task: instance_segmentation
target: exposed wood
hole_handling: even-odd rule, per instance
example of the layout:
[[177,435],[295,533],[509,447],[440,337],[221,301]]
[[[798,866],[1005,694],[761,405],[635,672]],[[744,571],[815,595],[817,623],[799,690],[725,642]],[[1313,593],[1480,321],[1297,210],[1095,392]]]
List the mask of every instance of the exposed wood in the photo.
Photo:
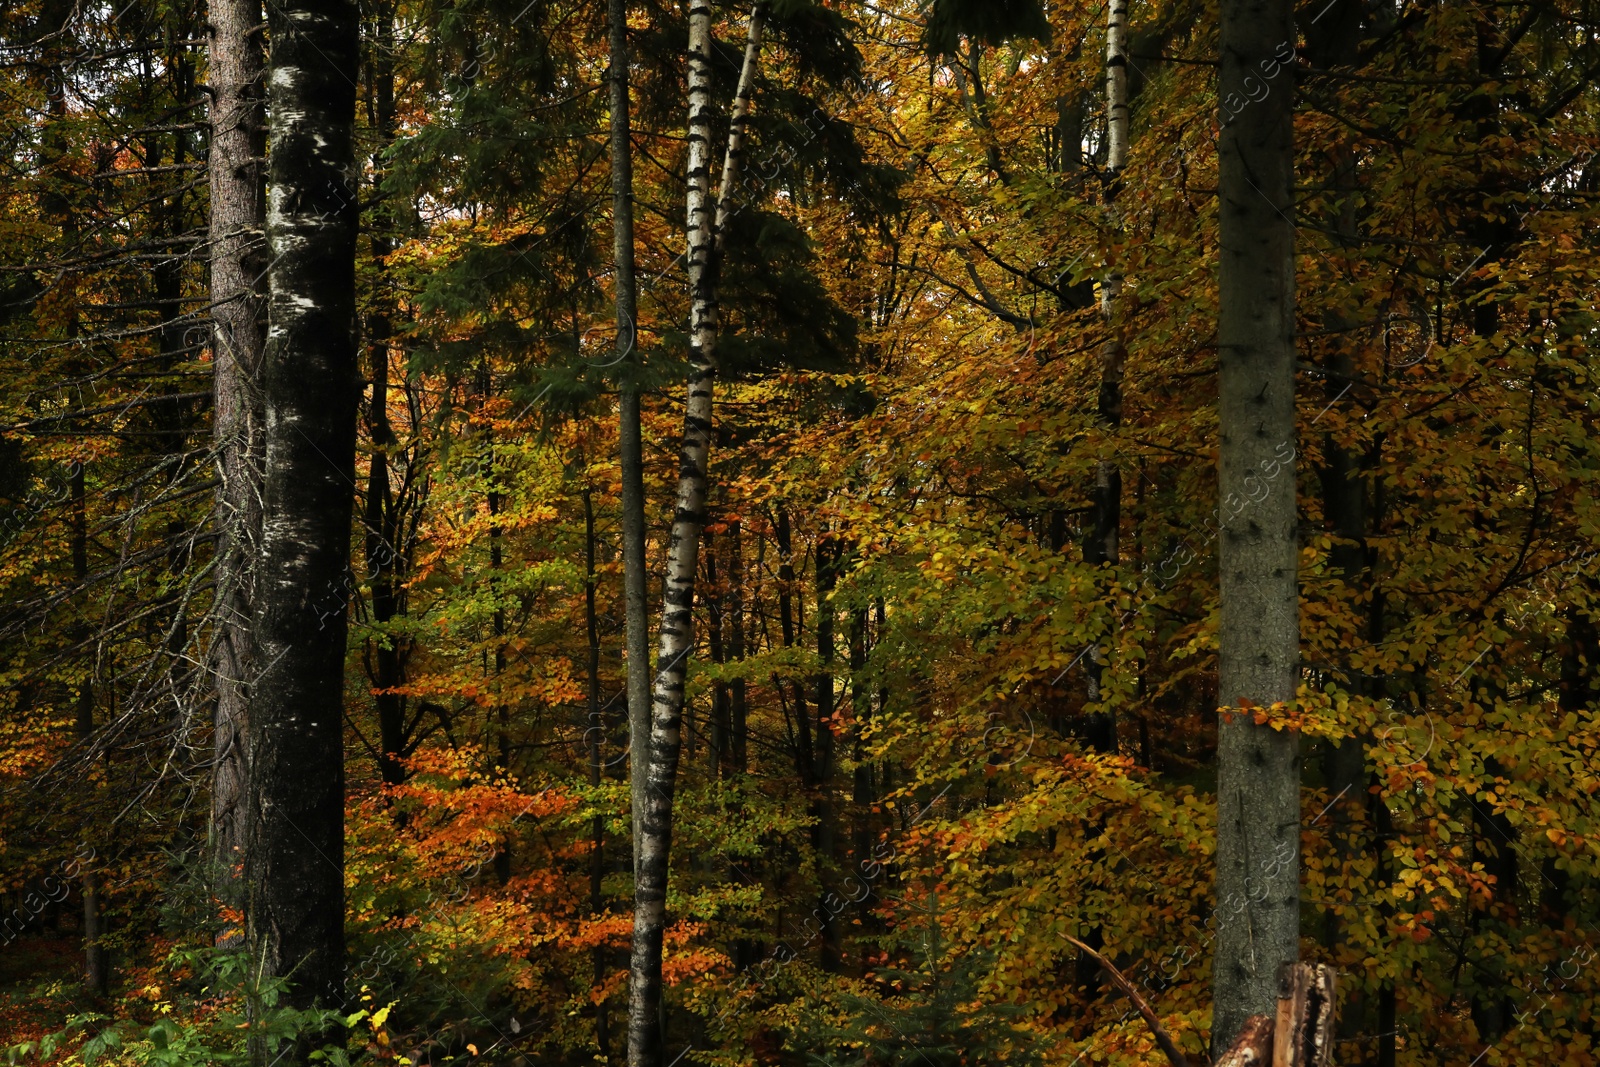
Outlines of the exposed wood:
[[1273,1067],[1327,1067],[1331,1064],[1337,1003],[1335,971],[1326,964],[1293,964],[1281,968],[1279,976],[1279,993],[1273,1050]]
[[1273,1061],[1275,1020],[1272,1016],[1261,1014],[1247,1017],[1231,1046],[1215,1063],[1214,1067],[1266,1067]]

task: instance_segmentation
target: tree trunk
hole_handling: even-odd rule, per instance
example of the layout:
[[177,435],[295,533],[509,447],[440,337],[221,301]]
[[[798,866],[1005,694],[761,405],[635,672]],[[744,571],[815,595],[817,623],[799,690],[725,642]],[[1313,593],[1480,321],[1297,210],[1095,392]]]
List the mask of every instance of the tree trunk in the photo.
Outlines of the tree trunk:
[[[506,648],[506,616],[502,600],[503,532],[499,518],[503,509],[503,495],[494,486],[494,443],[492,433],[486,443],[485,467],[491,486],[487,494],[487,504],[490,517],[490,579],[491,595],[494,605],[491,622],[494,639],[494,684],[499,774],[511,775],[512,746],[510,706],[503,692],[503,679],[507,665]],[[514,843],[509,831],[495,857],[496,876],[502,886],[509,883],[512,873]],[[485,367],[482,396],[486,402],[491,393],[491,377]]]
[[208,48],[212,126],[208,172],[210,203],[214,458],[218,471],[215,617],[211,664],[216,689],[211,830],[218,896],[236,908],[243,902],[239,884],[248,783],[248,718],[253,573],[251,568],[259,537],[264,422],[259,393],[264,338],[262,284],[265,193],[260,159],[264,153],[261,75],[264,64],[261,41],[254,31],[262,21],[260,0],[215,0],[209,9]]
[[[795,647],[798,638],[794,607],[795,573],[793,558],[791,529],[787,508],[779,507],[775,531],[779,555],[778,590],[780,630],[784,649]],[[792,686],[795,709],[795,755],[797,771],[803,787],[809,791],[815,780],[815,763],[810,722],[804,685],[797,681]]]
[[[41,140],[42,158],[51,166],[66,170],[71,145],[66,132],[69,58],[74,43],[68,28],[74,9],[69,3],[50,2],[40,12],[40,30],[54,38],[46,48],[46,111],[48,118]],[[84,976],[86,988],[97,997],[107,995],[110,975],[101,938],[104,933],[98,883],[93,871],[85,871],[80,880],[84,928]],[[82,591],[88,578],[88,531],[85,470],[81,462],[74,462],[71,475],[71,552],[74,583]],[[75,729],[77,741],[87,749],[94,730],[94,681],[97,667],[90,627],[76,628],[75,636],[84,649],[83,678],[78,695]],[[64,194],[53,189],[41,196],[41,214],[60,227],[63,242],[68,248],[77,246],[79,235],[78,221],[71,202]],[[80,332],[76,309],[71,310],[65,332],[70,338]]]
[[[730,523],[729,535],[726,620],[728,632],[728,653],[732,662],[741,664],[745,655],[745,632],[743,590],[742,532],[740,522]],[[746,684],[744,678],[735,678],[730,682],[731,758],[734,773],[740,775],[748,773],[748,710]]]
[[[269,325],[265,355],[266,474],[253,652],[259,670],[250,695],[252,832],[247,857],[247,930],[251,949],[261,976],[291,978],[288,1005],[337,1007],[343,1003],[343,687],[358,394],[354,267],[357,213],[354,131],[358,23],[355,3],[286,0],[271,7],[269,245]],[[304,1041],[293,1062],[305,1062],[314,1034]],[[252,1055],[263,1062],[267,1051],[258,1045]]]
[[693,597],[706,498],[718,327],[718,267],[722,231],[738,176],[764,18],[760,2],[752,9],[748,38],[732,112],[719,195],[712,200],[710,138],[712,127],[712,13],[709,0],[690,0],[688,45],[689,89],[687,192],[687,257],[690,293],[690,370],[677,493],[669,545],[656,673],[652,688],[648,784],[637,832],[635,909],[630,980],[628,1057],[630,1067],[662,1067],[663,1045],[661,963],[674,796],[686,671],[693,644]]
[[819,888],[817,911],[823,916],[820,963],[825,971],[838,971],[841,959],[840,933],[827,900],[833,893],[826,886],[835,863],[837,811],[833,796],[835,692],[832,666],[835,655],[834,626],[834,609],[829,599],[836,586],[840,547],[829,535],[819,537],[816,554],[815,580],[817,601],[816,622],[817,651],[822,668],[816,676],[816,790],[814,806],[815,830],[814,840]]
[[[584,735],[588,740],[589,785],[598,790],[602,774],[603,706],[600,675],[601,653],[597,607],[595,515],[591,490],[586,486],[582,494],[585,529],[585,626],[588,649],[586,669],[587,683],[587,728]],[[604,816],[597,814],[591,820],[590,892],[589,909],[592,918],[597,918],[604,912],[603,881],[605,866]],[[597,1051],[602,1059],[610,1057],[607,1004],[602,1001],[596,1008],[596,1035]],[[597,989],[604,981],[606,949],[597,945],[592,951],[593,980]]]
[[640,389],[631,372],[637,366],[636,337],[637,294],[635,268],[629,74],[631,55],[627,34],[627,0],[608,0],[610,137],[616,328],[615,357],[620,365],[619,438],[627,675],[626,690],[631,770],[630,787],[633,818],[633,853],[636,863],[640,848],[639,834],[648,778],[647,740],[650,728],[649,614],[648,605]]
[[[1107,158],[1103,189],[1114,241],[1117,229],[1115,205],[1128,152],[1129,130],[1129,104],[1127,68],[1128,0],[1109,0],[1106,47]],[[1122,412],[1122,379],[1126,353],[1116,315],[1116,303],[1124,282],[1112,249],[1107,252],[1108,265],[1101,291],[1101,315],[1108,335],[1103,343],[1097,413],[1101,427],[1110,439],[1120,425]],[[1114,458],[1104,458],[1097,462],[1091,521],[1085,545],[1085,562],[1115,567],[1120,560],[1119,543],[1122,489],[1120,468]],[[1115,722],[1111,709],[1103,707],[1087,716],[1085,739],[1092,751],[1106,753],[1116,751]],[[1107,658],[1096,646],[1087,662],[1089,702],[1105,702],[1102,680]]]
[[[871,849],[876,839],[873,811],[877,801],[872,762],[866,758],[865,737],[872,718],[872,695],[868,692],[864,677],[869,653],[869,626],[867,609],[861,608],[852,614],[849,642],[851,678],[851,757],[854,764],[852,791],[851,863],[847,874],[860,880],[872,867]],[[881,932],[881,924],[873,909],[864,909],[860,919],[867,942]],[[861,960],[861,971],[865,974],[866,960]]]
[[[372,621],[381,628],[402,612],[402,525],[390,479],[390,454],[398,442],[388,416],[389,375],[395,302],[385,259],[395,248],[393,213],[380,206],[369,218],[371,252],[377,274],[373,312],[368,316],[366,341],[371,390],[366,422],[371,450],[365,504],[365,555]],[[404,684],[406,655],[401,637],[391,634],[389,640],[372,642],[374,702],[379,726],[379,770],[384,783],[400,784],[406,776],[400,759],[407,754],[406,698],[395,690]],[[397,128],[394,61],[393,6],[378,3],[372,17],[373,41],[370,52],[371,94],[370,113],[378,144],[372,156],[377,185],[382,180],[385,149],[393,143]]]
[[[1339,432],[1331,428],[1323,437],[1324,468],[1320,471],[1325,528],[1339,540],[1329,550],[1329,563],[1354,602],[1368,604],[1361,636],[1375,645],[1383,638],[1383,601],[1375,586],[1375,557],[1366,540],[1380,518],[1369,503],[1371,472],[1378,460],[1381,438],[1365,456],[1341,445]],[[1330,799],[1330,838],[1342,882],[1360,895],[1350,882],[1365,845],[1363,819],[1371,795],[1367,792],[1366,735],[1348,736],[1326,748],[1323,774]],[[1320,13],[1305,29],[1307,59],[1318,69],[1352,68],[1359,62],[1361,8],[1338,6]],[[1326,221],[1348,258],[1360,254],[1357,208],[1359,188],[1356,155],[1348,145],[1333,145],[1330,184],[1339,194]],[[1349,392],[1358,372],[1348,337],[1359,325],[1335,306],[1324,313],[1323,325],[1333,350],[1326,362],[1325,391],[1329,410]],[[1371,1027],[1358,985],[1350,985],[1340,1017],[1341,1037],[1352,1041]],[[1355,669],[1343,663],[1339,683],[1349,693],[1377,700],[1383,696],[1384,680]],[[1325,947],[1336,955],[1346,936],[1337,904],[1326,907],[1322,932]]]
[[[93,995],[105,997],[109,990],[109,970],[102,938],[104,932],[98,883],[95,871],[87,870],[81,876],[81,889],[84,936],[84,978],[86,987]],[[72,506],[72,540],[71,547],[74,578],[81,589],[88,576],[87,555],[88,536],[85,473],[80,463],[74,467],[71,482]],[[78,741],[86,747],[94,732],[94,655],[86,654],[85,676],[79,691],[75,725]],[[84,634],[86,645],[93,646]]]
[[[705,540],[706,601],[708,619],[707,636],[712,662],[720,667],[727,663],[727,649],[724,635],[726,624],[725,599],[716,564],[716,553],[709,530]],[[729,688],[725,681],[716,678],[713,682],[711,725],[707,767],[708,774],[713,780],[722,777],[728,767],[730,754],[731,716]]]
[[1279,966],[1297,961],[1299,930],[1299,746],[1296,731],[1257,724],[1250,710],[1294,702],[1298,675],[1297,549],[1295,475],[1293,201],[1293,7],[1287,0],[1224,0],[1221,21],[1220,258],[1219,549],[1220,575],[1217,901],[1220,915],[1213,975],[1213,1048],[1226,1048],[1249,1016],[1274,1012]]

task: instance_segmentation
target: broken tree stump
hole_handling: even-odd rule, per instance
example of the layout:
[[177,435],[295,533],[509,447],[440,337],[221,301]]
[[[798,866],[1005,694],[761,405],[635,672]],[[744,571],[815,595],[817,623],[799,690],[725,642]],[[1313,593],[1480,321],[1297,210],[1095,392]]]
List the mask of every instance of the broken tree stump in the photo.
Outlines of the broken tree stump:
[[1249,1017],[1231,1047],[1215,1062],[1215,1067],[1331,1067],[1337,999],[1335,973],[1327,964],[1285,964],[1278,974],[1279,996],[1275,1017],[1263,1014]]
[[1300,964],[1282,966],[1278,975],[1279,989],[1272,1067],[1331,1067],[1336,1009],[1336,982],[1334,969],[1325,964]]

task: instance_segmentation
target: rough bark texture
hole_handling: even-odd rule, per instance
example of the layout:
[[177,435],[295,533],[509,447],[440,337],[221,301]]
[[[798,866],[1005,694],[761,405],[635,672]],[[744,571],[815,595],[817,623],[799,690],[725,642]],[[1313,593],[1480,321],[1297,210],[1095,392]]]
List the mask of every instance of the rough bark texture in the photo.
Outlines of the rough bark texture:
[[657,667],[652,689],[648,783],[637,827],[635,909],[630,974],[628,1057],[630,1067],[660,1067],[663,1061],[661,958],[675,786],[687,664],[693,647],[693,598],[707,490],[718,323],[717,304],[720,236],[740,170],[750,99],[762,33],[763,11],[759,3],[752,9],[748,39],[732,112],[719,196],[712,197],[710,143],[712,124],[712,11],[708,0],[692,0],[689,13],[688,65],[689,69],[687,256],[691,302],[689,381],[675,510],[669,542]]
[[248,853],[247,937],[264,977],[291,976],[290,1004],[335,1006],[343,1003],[343,816],[342,701],[356,429],[359,388],[355,327],[354,262],[357,214],[353,136],[357,65],[357,8],[345,0],[288,0],[271,8],[269,246],[269,324],[265,357],[266,477],[253,650],[258,671],[251,693],[251,837]]
[[624,567],[625,633],[627,671],[626,696],[632,770],[630,781],[634,859],[640,854],[639,832],[648,779],[648,739],[650,724],[649,626],[640,393],[629,371],[639,359],[634,347],[637,300],[634,229],[629,82],[630,51],[627,34],[627,0],[608,0],[610,137],[616,317],[616,359],[622,367],[619,412],[619,448],[621,487],[621,518]]
[[[364,552],[372,621],[382,627],[403,612],[403,510],[392,488],[390,456],[398,442],[388,415],[391,351],[396,300],[385,260],[395,247],[393,212],[380,206],[368,219],[371,253],[378,275],[374,285],[373,309],[367,319],[365,345],[367,351],[371,391],[366,420],[371,448],[364,513],[365,537]],[[406,778],[401,758],[409,754],[406,697],[396,691],[405,681],[406,645],[397,634],[387,641],[370,642],[371,670],[380,737],[379,769],[384,782],[397,785]],[[384,151],[393,143],[397,128],[395,93],[393,6],[382,2],[371,13],[369,118],[378,140],[371,157],[376,186],[384,176]]]
[[259,389],[264,339],[264,181],[259,160],[264,153],[262,94],[263,51],[256,29],[262,21],[261,0],[214,0],[209,9],[208,52],[211,133],[208,178],[210,201],[212,340],[215,460],[218,472],[215,618],[211,665],[215,688],[212,812],[212,837],[219,895],[237,907],[248,777],[248,721],[253,561],[260,532],[264,422]]
[[1299,957],[1299,747],[1296,732],[1256,724],[1253,715],[1230,710],[1294,701],[1298,672],[1297,549],[1294,457],[1294,347],[1292,56],[1295,33],[1289,0],[1224,0],[1222,14],[1220,178],[1220,484],[1220,721],[1217,760],[1217,905],[1221,912],[1214,964],[1213,1046],[1226,1048],[1249,1016],[1275,1011],[1278,969]]

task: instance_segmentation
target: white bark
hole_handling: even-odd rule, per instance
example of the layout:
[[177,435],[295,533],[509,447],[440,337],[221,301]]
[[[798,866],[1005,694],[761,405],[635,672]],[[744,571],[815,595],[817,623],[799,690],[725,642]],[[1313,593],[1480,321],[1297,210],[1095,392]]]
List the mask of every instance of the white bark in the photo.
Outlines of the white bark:
[[706,498],[718,327],[718,272],[723,232],[741,169],[750,101],[763,31],[763,6],[758,3],[752,11],[745,53],[733,106],[719,193],[713,198],[710,171],[712,9],[708,0],[692,0],[689,13],[688,72],[687,256],[690,292],[690,371],[675,509],[670,538],[656,673],[653,684],[647,794],[637,828],[636,895],[630,979],[629,1067],[662,1067],[661,958],[675,788],[687,662],[693,646],[693,597]]
[[[1107,159],[1104,186],[1110,231],[1114,241],[1119,231],[1115,203],[1128,153],[1129,113],[1127,70],[1127,0],[1110,0],[1107,17],[1106,66]],[[1115,261],[1115,252],[1109,250],[1107,268],[1102,280],[1100,308],[1107,335],[1102,348],[1102,375],[1097,406],[1100,425],[1110,435],[1120,426],[1122,401],[1121,386],[1126,352],[1116,314],[1116,305],[1123,286],[1123,277]],[[1120,557],[1121,485],[1120,466],[1111,458],[1097,462],[1093,524],[1084,555],[1088,562],[1116,566]],[[1108,710],[1091,717],[1089,741],[1099,752],[1115,749],[1114,723]],[[1100,683],[1107,659],[1097,647],[1090,656],[1088,697],[1093,702],[1104,698]]]
[[1127,42],[1128,0],[1109,0],[1108,13],[1106,55],[1107,155],[1107,169],[1113,175],[1119,175],[1126,165],[1129,135],[1129,109],[1127,67]]

